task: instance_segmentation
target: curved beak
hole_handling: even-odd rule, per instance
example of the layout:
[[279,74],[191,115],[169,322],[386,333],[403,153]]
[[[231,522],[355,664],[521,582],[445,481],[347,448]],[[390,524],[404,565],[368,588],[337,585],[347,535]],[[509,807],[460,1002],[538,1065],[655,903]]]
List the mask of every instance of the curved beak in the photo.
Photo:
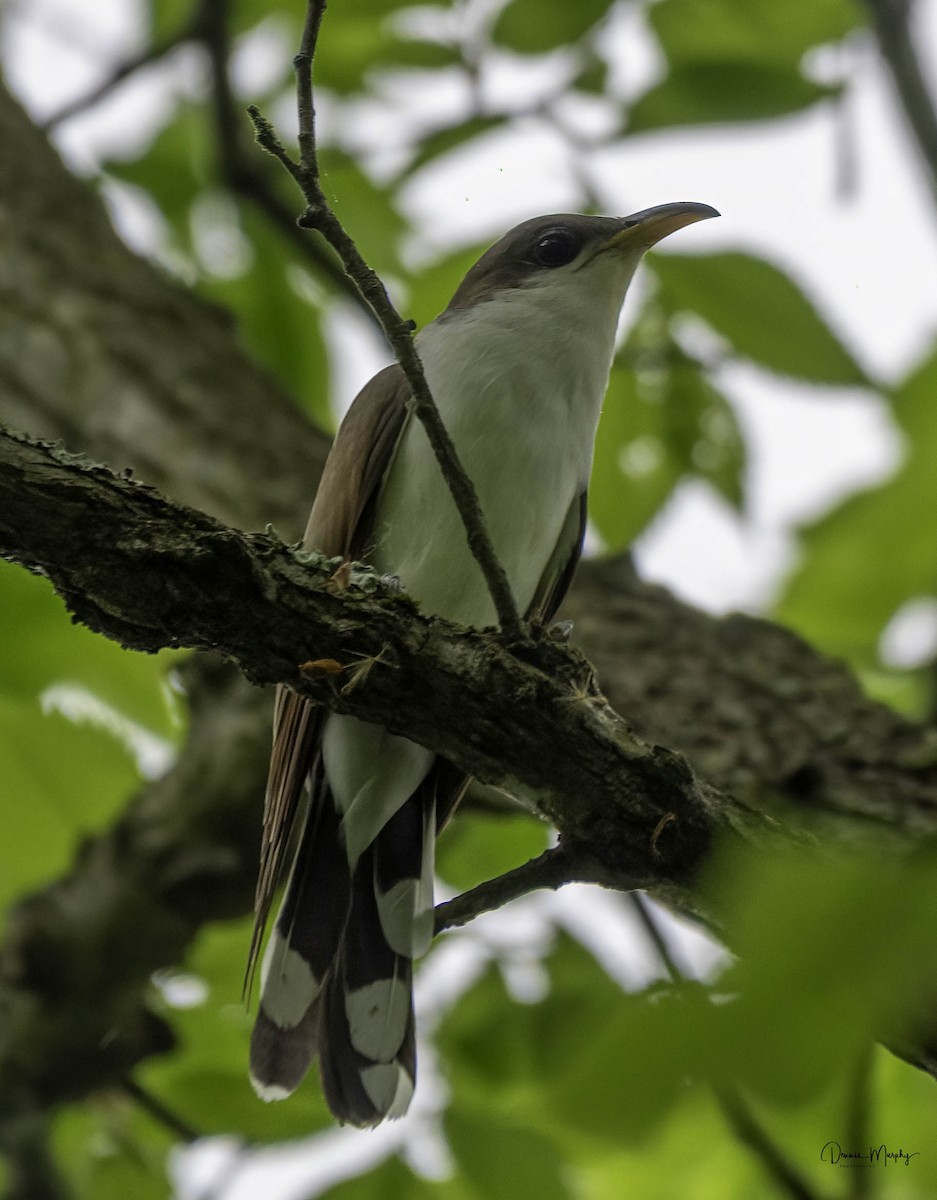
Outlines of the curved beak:
[[694,202],[673,202],[642,210],[621,219],[621,227],[608,242],[606,246],[622,249],[646,250],[670,234],[690,224],[721,215],[716,209],[706,204]]

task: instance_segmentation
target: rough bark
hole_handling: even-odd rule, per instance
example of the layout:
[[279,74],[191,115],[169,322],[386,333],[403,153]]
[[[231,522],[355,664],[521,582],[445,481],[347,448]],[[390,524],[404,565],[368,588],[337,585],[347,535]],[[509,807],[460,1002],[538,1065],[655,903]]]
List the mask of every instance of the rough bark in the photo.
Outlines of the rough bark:
[[622,886],[683,888],[692,881],[717,827],[760,833],[771,824],[751,810],[698,787],[682,757],[639,741],[596,691],[586,660],[548,636],[506,645],[495,632],[467,629],[421,614],[407,596],[390,590],[370,571],[351,572],[337,584],[338,561],[294,551],[266,535],[240,533],[197,511],[167,502],[155,490],[76,460],[57,448],[0,432],[0,554],[47,575],[80,621],[132,649],[154,651],[167,646],[220,650],[256,684],[285,683],[327,706],[412,737],[481,780],[525,797],[551,819],[565,837],[587,849]]
[[38,437],[63,439],[71,450],[133,469],[140,478],[230,523],[255,528],[271,521],[289,538],[299,533],[329,443],[272,377],[245,353],[228,314],[202,301],[160,269],[134,255],[116,235],[95,189],[70,174],[42,135],[0,85],[0,311],[0,422]]

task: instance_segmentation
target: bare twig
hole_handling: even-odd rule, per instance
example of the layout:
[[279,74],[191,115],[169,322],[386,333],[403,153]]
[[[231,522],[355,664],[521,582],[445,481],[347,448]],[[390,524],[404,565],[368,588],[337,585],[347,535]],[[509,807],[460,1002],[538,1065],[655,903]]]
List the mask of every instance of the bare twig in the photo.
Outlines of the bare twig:
[[729,1125],[738,1139],[752,1150],[780,1190],[794,1200],[819,1200],[818,1194],[808,1182],[788,1160],[739,1095],[727,1089],[716,1089],[716,1099]]
[[198,1130],[166,1106],[161,1100],[129,1077],[122,1081],[121,1090],[143,1110],[172,1134],[188,1144],[192,1144],[203,1136]]
[[[774,1182],[788,1195],[797,1200],[817,1200],[816,1194],[759,1122],[748,1104],[736,1089],[728,1086],[713,1087],[716,1101],[731,1128],[740,1141],[752,1150]],[[677,987],[687,985],[688,981],[674,960],[666,938],[644,896],[637,892],[630,892],[628,897],[642,925],[652,942],[671,982]]]
[[661,930],[645,896],[640,891],[627,892],[627,898],[654,948],[671,982],[677,985],[684,983],[685,979],[672,954],[666,938]]
[[[851,1073],[846,1116],[846,1144],[851,1147],[858,1147],[869,1144],[870,1115],[872,1092],[872,1074],[874,1047],[870,1045],[863,1049]],[[864,1200],[872,1194],[872,1171],[856,1170],[849,1173],[849,1183],[848,1200]]]
[[[435,912],[435,933],[462,926],[483,913],[497,909],[509,902],[533,891],[546,888],[555,890],[571,882],[611,883],[611,874],[597,859],[586,851],[574,851],[561,845],[550,849],[516,868],[484,882],[451,900],[437,905]],[[628,885],[620,873],[615,880],[614,885],[618,890]]]
[[912,0],[866,0],[872,20],[872,26],[881,55],[890,73],[902,108],[927,172],[932,196],[937,204],[937,110],[924,76],[911,27],[913,8]]
[[195,36],[198,17],[193,21],[187,22],[183,27],[163,39],[154,42],[118,64],[90,91],[66,103],[50,116],[41,126],[47,133],[66,121],[93,107],[104,99],[122,83],[140,70],[165,58],[169,53]]
[[474,485],[462,466],[428,388],[410,328],[393,306],[381,280],[362,258],[356,246],[330,208],[320,185],[315,136],[315,111],[313,97],[313,66],[318,34],[325,8],[324,0],[309,0],[300,50],[295,59],[298,94],[300,162],[292,160],[270,124],[253,105],[248,111],[255,126],[258,142],[281,162],[302,190],[307,206],[298,224],[319,231],[338,253],[345,269],[380,322],[411,387],[413,410],[423,425],[463,523],[471,551],[484,575],[501,628],[509,640],[522,641],[527,636],[504,569],[494,551]]

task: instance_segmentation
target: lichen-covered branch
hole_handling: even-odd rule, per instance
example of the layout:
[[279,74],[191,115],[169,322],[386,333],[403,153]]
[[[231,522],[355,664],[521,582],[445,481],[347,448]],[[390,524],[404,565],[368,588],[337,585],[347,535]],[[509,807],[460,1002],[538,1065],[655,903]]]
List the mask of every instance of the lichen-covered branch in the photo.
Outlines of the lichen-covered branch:
[[591,669],[580,655],[546,636],[511,653],[488,631],[463,629],[419,613],[407,598],[383,588],[372,573],[336,572],[337,560],[297,553],[268,535],[242,534],[202,514],[167,501],[157,492],[70,456],[58,448],[6,432],[0,436],[0,554],[48,575],[76,617],[91,628],[140,651],[173,646],[222,650],[257,684],[283,682],[326,705],[414,738],[485,782],[499,784],[537,804],[570,843],[590,848],[593,857],[641,886],[683,889],[690,886],[717,827],[755,837],[771,825],[766,819],[699,786],[682,757],[639,740],[594,688]]

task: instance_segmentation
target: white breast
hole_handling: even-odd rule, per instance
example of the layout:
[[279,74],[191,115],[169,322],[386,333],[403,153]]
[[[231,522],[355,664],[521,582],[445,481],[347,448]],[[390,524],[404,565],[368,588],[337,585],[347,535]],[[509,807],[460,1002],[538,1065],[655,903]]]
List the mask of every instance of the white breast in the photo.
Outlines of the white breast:
[[[417,339],[429,386],[462,463],[475,484],[496,551],[507,572],[519,609],[525,611],[556,545],[569,508],[588,483],[597,421],[608,377],[618,313],[628,280],[619,268],[607,287],[589,288],[570,312],[569,297],[545,287],[507,293],[431,323]],[[380,571],[399,575],[403,586],[428,610],[468,625],[493,624],[496,617],[482,575],[468,548],[465,532],[420,422],[410,419],[387,475],[376,513],[373,561]]]

